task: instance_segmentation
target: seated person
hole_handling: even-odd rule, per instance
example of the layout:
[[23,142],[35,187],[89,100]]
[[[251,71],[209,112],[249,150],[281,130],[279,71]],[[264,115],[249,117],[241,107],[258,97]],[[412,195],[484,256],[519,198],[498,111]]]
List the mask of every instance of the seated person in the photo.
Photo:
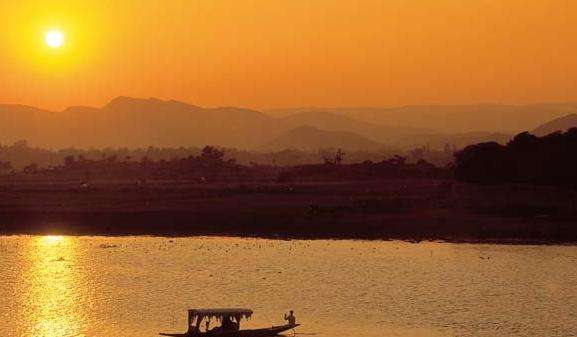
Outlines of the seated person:
[[200,333],[200,329],[196,326],[194,325],[190,325],[188,330],[188,334],[195,334]]
[[233,331],[235,323],[232,322],[230,316],[225,316],[227,317],[223,317],[223,321],[221,326],[221,330],[224,331]]
[[289,313],[289,315],[285,314],[284,317],[284,318],[288,323],[288,325],[293,326],[297,325],[296,324],[296,318],[292,309]]

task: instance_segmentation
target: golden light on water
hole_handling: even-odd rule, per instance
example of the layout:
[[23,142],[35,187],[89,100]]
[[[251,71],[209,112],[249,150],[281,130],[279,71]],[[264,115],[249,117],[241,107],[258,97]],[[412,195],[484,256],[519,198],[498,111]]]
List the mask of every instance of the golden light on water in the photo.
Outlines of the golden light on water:
[[50,235],[36,238],[33,242],[33,246],[29,254],[31,263],[27,275],[29,280],[28,289],[28,314],[30,319],[34,321],[29,336],[48,337],[75,336],[81,335],[80,311],[77,307],[77,290],[75,270],[76,242],[70,238],[57,235]]
[[57,244],[63,241],[64,239],[64,237],[60,235],[49,235],[41,237],[41,243],[45,244],[46,245],[52,245]]

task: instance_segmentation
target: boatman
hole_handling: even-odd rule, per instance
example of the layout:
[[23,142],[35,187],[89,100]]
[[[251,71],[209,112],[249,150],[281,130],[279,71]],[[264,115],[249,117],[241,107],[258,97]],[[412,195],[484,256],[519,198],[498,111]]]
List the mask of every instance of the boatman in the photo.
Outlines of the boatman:
[[289,314],[287,315],[285,312],[284,317],[284,318],[288,323],[291,327],[292,326],[296,325],[296,318],[293,310],[290,310]]

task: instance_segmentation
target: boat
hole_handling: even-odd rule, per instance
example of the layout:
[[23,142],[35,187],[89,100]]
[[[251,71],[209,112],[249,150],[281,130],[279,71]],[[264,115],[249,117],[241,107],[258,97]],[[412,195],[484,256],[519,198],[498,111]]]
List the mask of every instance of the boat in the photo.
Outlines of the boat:
[[[276,336],[281,333],[299,326],[301,324],[288,324],[258,329],[250,329],[240,330],[240,323],[242,319],[249,319],[253,313],[252,309],[238,308],[222,308],[218,309],[188,309],[188,328],[186,333],[159,333],[163,336],[176,337],[200,337],[204,336],[227,337],[269,337]],[[211,329],[210,324],[213,319],[220,322],[220,326],[215,327]]]

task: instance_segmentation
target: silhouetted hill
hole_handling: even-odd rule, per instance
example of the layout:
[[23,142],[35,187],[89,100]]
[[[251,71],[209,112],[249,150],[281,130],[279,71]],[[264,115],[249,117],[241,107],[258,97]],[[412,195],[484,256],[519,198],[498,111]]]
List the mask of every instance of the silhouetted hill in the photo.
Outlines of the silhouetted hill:
[[283,123],[287,125],[291,125],[295,127],[303,125],[313,126],[319,129],[333,131],[345,131],[352,132],[399,149],[408,149],[425,145],[437,149],[443,149],[447,143],[457,148],[462,148],[469,145],[481,142],[493,141],[504,144],[511,138],[511,135],[502,133],[477,131],[453,133],[445,133],[430,129],[413,127],[393,126],[382,125],[363,121],[329,111],[315,110],[308,111],[304,110],[294,114],[282,118]]
[[147,136],[144,145],[149,144],[165,146],[200,146],[208,144],[233,147],[250,148],[257,146],[270,139],[279,133],[280,124],[274,119],[254,110],[229,107],[213,108],[204,108],[175,101],[162,101],[155,99],[145,100],[121,97],[114,100],[101,110],[107,114],[119,124],[120,129],[131,130],[136,124],[138,128],[134,132],[125,134],[125,137],[132,137],[118,143],[123,144],[138,144],[143,134]]
[[538,104],[518,105],[483,104],[475,105],[417,105],[398,107],[374,108],[359,107],[355,108],[303,108],[270,110],[271,114],[279,116],[285,116],[302,112],[319,111],[335,113],[371,123],[387,125],[391,127],[396,126],[408,126],[416,128],[426,128],[435,130],[440,133],[461,133],[482,131],[493,132],[499,132],[509,134],[531,129],[543,121],[572,113],[577,113],[577,103],[542,103]]
[[288,116],[281,118],[283,124],[296,127],[305,125],[328,131],[345,131],[355,133],[382,143],[397,143],[399,139],[409,138],[413,138],[419,135],[432,132],[431,130],[408,127],[392,127],[363,121],[328,111],[316,111],[304,111]]
[[577,127],[577,114],[571,114],[566,116],[560,117],[539,126],[532,131],[533,134],[537,136],[543,136],[559,131],[565,131],[571,128]]
[[140,147],[149,145],[162,146],[200,146],[208,144],[244,148],[251,148],[262,145],[289,128],[281,124],[279,120],[253,110],[228,107],[218,108],[204,108],[175,101],[164,101],[156,99],[139,99],[124,97],[118,97],[101,108],[83,107],[72,107],[60,112],[54,112],[30,107],[15,105],[0,105],[0,143],[12,143],[21,139],[26,139],[32,144],[44,147],[102,147],[115,146]]
[[[498,133],[497,130],[513,128],[509,120],[514,117],[518,126],[527,124],[527,116],[554,115],[559,112],[572,109],[572,104],[517,106],[429,106],[382,109],[332,109],[284,110],[285,117],[273,117],[254,110],[231,107],[205,108],[173,100],[145,99],[117,97],[101,108],[78,106],[55,112],[19,105],[0,105],[0,144],[11,144],[22,139],[27,139],[31,145],[46,148],[64,148],[73,146],[81,148],[128,147],[144,147],[148,146],[169,147],[213,145],[241,149],[256,149],[268,144],[288,130],[307,125],[319,130],[349,132],[378,143],[402,150],[425,146],[435,149],[443,149],[446,144],[459,148],[475,143],[488,141],[505,142],[510,137],[505,133]],[[510,117],[506,111],[516,111]],[[317,147],[317,143],[306,147]],[[289,111],[297,112],[286,116]],[[358,119],[367,116],[367,120]]]
[[30,140],[32,141],[33,136],[40,132],[41,133],[47,127],[46,123],[46,119],[55,117],[53,113],[33,107],[21,105],[0,105],[0,143],[9,143],[11,144],[17,141],[31,136]]
[[400,142],[411,146],[411,140],[415,143],[412,146],[419,146],[419,144],[427,144],[430,148],[440,149],[448,144],[458,149],[461,149],[469,145],[486,142],[495,142],[501,144],[506,144],[512,137],[512,135],[494,132],[464,132],[466,133],[444,134],[424,134],[415,139],[405,139]]
[[367,138],[351,132],[343,131],[324,131],[314,127],[308,126],[302,126],[290,130],[284,133],[263,147],[263,149],[270,150],[294,149],[312,151],[321,149],[340,148],[347,150],[376,150],[382,147],[382,145]]

